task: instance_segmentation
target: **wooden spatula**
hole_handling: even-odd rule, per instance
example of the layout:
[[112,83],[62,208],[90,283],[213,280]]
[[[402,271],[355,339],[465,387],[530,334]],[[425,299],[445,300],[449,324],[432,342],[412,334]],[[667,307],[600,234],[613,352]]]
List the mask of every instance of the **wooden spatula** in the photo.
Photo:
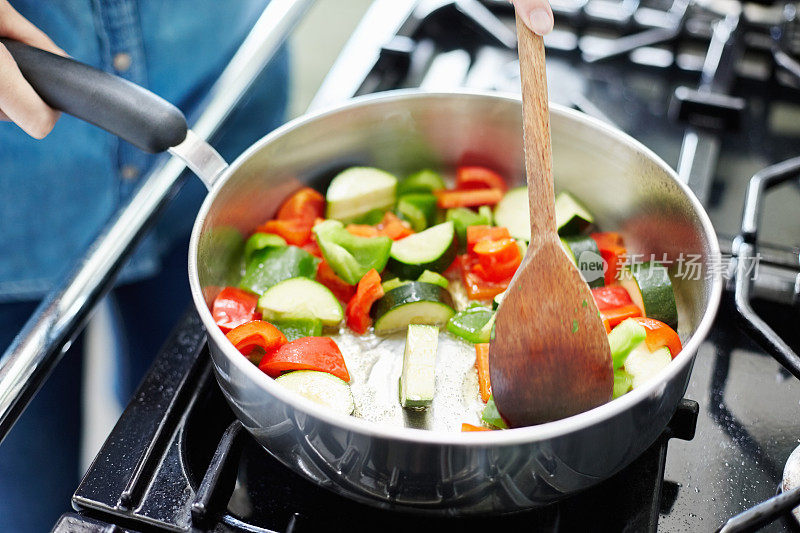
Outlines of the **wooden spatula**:
[[606,333],[588,286],[575,266],[562,249],[556,229],[549,115],[543,41],[517,17],[517,22],[522,92],[525,155],[531,224],[531,240],[523,261],[497,312],[495,334],[490,347],[490,376],[494,399],[499,411],[512,427],[531,425],[560,419],[595,407],[611,399],[613,384],[611,355]]

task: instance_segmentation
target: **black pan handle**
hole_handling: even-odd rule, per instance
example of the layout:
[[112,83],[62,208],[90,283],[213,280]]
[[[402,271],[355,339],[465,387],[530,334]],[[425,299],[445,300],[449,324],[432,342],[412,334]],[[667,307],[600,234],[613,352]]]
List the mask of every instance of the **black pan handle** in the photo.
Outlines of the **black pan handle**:
[[186,137],[188,127],[184,116],[178,108],[144,88],[119,77],[79,62],[8,39],[0,39],[16,61],[24,77],[48,105],[99,127],[150,153],[162,152],[181,143]]

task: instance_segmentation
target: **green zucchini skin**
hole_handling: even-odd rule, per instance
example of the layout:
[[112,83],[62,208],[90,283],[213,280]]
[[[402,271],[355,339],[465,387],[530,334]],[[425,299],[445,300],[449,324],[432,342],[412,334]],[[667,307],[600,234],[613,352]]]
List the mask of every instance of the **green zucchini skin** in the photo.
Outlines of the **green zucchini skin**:
[[[417,263],[407,262],[400,258],[395,251],[397,244],[408,239],[413,239],[418,240],[419,236],[424,235],[425,232],[419,233],[406,238],[400,241],[396,241],[390,253],[389,259],[386,266],[388,270],[397,276],[403,279],[416,279],[426,270],[438,273],[445,271],[452,263],[455,259],[457,248],[457,244],[454,229],[449,242],[439,255],[434,257],[430,260]],[[428,231],[434,230],[440,226],[435,226],[425,230]],[[452,223],[447,223],[452,227]]]
[[597,244],[595,240],[588,236],[569,236],[561,239],[565,246],[569,248],[574,258],[575,263],[585,280],[591,288],[600,287],[604,286],[603,260]]
[[678,327],[678,317],[674,291],[667,268],[656,261],[649,261],[623,270],[620,283],[629,293],[634,303],[642,308],[646,317],[655,319],[663,322],[674,329]]
[[[417,281],[413,281],[404,284],[387,292],[371,308],[371,316],[374,321],[374,327],[377,334],[386,333],[403,329],[411,323],[416,323],[434,325],[441,325],[447,322],[455,313],[453,300],[448,291],[439,285]],[[408,306],[415,306],[420,308],[420,314],[410,313]],[[432,307],[439,311],[440,317],[431,316],[429,312]]]

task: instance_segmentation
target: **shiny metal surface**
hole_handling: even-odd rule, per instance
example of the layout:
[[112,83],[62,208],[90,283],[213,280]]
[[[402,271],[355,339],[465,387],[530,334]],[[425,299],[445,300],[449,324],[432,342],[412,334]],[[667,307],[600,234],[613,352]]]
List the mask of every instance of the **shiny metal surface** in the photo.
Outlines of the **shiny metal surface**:
[[[41,304],[0,360],[0,441],[4,437],[57,363],[69,342],[79,331],[94,306],[111,287],[117,274],[143,235],[179,187],[185,165],[176,158],[161,160],[129,201],[107,225],[72,272]],[[243,96],[313,0],[273,0],[264,11],[228,65],[210,91],[193,126],[196,139],[202,144],[214,134]],[[211,165],[197,170],[206,175],[206,183],[211,184],[225,162],[212,154],[205,161]]]
[[545,504],[590,486],[620,470],[650,445],[666,424],[686,388],[695,352],[712,324],[721,292],[721,276],[710,264],[720,252],[712,226],[699,203],[665,163],[636,141],[596,120],[557,106],[552,107],[553,158],[557,187],[570,190],[591,209],[601,227],[621,230],[631,251],[677,260],[681,254],[699,254],[705,275],[698,280],[675,279],[681,334],[685,348],[660,378],[608,404],[573,417],[540,426],[474,434],[386,426],[351,417],[336,416],[273,383],[228,343],[211,318],[204,289],[229,283],[238,273],[238,257],[245,235],[272,213],[289,194],[305,183],[323,188],[338,170],[354,164],[374,165],[402,175],[426,166],[446,171],[463,162],[486,163],[518,183],[523,183],[520,103],[516,97],[493,94],[435,94],[396,92],[359,99],[340,108],[296,120],[260,140],[232,164],[206,200],[196,221],[190,246],[189,271],[192,294],[206,329],[219,384],[238,417],[265,448],[291,469],[341,494],[372,505],[406,507],[448,514],[507,512]]

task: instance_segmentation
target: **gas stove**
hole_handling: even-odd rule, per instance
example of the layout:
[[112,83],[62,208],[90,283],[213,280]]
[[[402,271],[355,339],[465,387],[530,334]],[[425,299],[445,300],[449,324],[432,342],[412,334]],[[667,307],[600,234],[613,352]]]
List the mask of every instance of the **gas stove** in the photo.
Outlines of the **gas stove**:
[[[784,366],[800,374],[787,350],[800,348],[798,321],[800,218],[799,162],[758,173],[763,168],[797,156],[800,149],[800,75],[795,4],[766,5],[678,0],[554,0],[556,30],[545,39],[551,100],[610,122],[646,144],[679,171],[705,205],[720,236],[729,287],[710,337],[699,350],[687,394],[662,436],[628,468],[592,489],[555,505],[504,517],[434,518],[401,511],[379,511],[344,499],[289,472],[251,439],[230,411],[213,379],[201,323],[193,310],[178,325],[73,496],[73,508],[55,525],[55,531],[193,531],[403,530],[513,528],[558,531],[590,530],[635,531],[715,530],[732,517],[776,496],[786,460],[800,442],[800,383]],[[513,10],[504,0],[377,0],[366,14],[312,102],[312,110],[361,94],[406,87],[445,90],[464,88],[519,92]],[[785,512],[765,527],[774,532],[797,526]],[[782,367],[747,335],[747,331],[784,358]],[[728,525],[731,530],[754,524],[751,512]],[[773,181],[780,194],[760,196]],[[749,218],[743,223],[742,213],[748,189]],[[751,176],[760,175],[761,188],[751,186]],[[757,271],[748,268],[757,257]]]

